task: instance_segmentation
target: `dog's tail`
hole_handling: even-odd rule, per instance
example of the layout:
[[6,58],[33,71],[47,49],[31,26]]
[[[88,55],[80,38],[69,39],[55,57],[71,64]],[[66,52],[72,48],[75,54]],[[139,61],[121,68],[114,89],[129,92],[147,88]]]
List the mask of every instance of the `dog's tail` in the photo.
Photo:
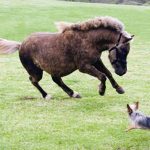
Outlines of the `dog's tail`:
[[16,52],[18,49],[19,51],[19,48],[21,44],[20,42],[12,41],[4,39],[0,39],[0,54],[10,54]]

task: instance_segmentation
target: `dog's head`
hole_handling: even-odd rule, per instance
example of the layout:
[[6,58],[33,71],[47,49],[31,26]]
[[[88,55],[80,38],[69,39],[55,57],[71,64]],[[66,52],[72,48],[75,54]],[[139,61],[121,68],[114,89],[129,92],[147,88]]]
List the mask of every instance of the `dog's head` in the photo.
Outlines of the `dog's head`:
[[127,106],[127,111],[130,116],[131,114],[139,109],[139,102],[134,102],[136,103],[129,105],[128,103]]

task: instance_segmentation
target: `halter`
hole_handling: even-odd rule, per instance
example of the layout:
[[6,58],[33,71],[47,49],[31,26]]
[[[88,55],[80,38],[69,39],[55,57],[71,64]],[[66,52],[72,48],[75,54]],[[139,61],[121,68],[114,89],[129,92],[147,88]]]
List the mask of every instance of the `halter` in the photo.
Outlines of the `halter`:
[[114,46],[110,49],[109,50],[109,54],[112,50],[116,50],[116,60],[113,61],[112,64],[115,64],[118,60],[119,51],[118,46],[120,44],[121,36],[122,38],[122,33],[120,33],[119,37],[115,46]]

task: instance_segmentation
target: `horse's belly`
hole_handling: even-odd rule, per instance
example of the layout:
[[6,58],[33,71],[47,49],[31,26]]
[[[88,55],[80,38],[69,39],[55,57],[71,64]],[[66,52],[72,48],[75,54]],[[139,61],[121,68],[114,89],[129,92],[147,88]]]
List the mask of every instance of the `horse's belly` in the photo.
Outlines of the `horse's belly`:
[[54,76],[58,76],[60,77],[65,76],[71,73],[77,69],[74,63],[72,62],[67,62],[66,60],[66,62],[55,60],[48,60],[50,61],[42,60],[44,61],[39,61],[39,63],[36,63],[37,65],[38,66],[43,70],[50,74]]
[[69,67],[68,69],[68,65],[66,68],[60,68],[59,66],[59,68],[52,70],[54,69],[51,69],[51,73],[50,74],[54,76],[57,76],[62,77],[67,75],[71,73],[77,69],[72,67],[72,68]]

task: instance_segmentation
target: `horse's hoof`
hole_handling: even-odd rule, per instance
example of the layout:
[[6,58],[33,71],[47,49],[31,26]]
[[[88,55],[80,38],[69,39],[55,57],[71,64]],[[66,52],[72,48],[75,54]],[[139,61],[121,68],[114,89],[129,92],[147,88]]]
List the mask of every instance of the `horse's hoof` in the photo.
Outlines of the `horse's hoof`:
[[102,97],[103,96],[105,95],[105,91],[99,91],[99,93]]
[[106,86],[100,84],[99,89],[99,94],[102,96],[104,96],[106,88]]
[[73,95],[70,97],[77,98],[81,98],[81,97],[79,93],[74,91]]
[[125,92],[123,88],[119,86],[119,87],[116,88],[116,91],[120,94],[124,94]]
[[44,97],[45,100],[49,100],[53,97],[51,95],[47,94],[46,97]]

